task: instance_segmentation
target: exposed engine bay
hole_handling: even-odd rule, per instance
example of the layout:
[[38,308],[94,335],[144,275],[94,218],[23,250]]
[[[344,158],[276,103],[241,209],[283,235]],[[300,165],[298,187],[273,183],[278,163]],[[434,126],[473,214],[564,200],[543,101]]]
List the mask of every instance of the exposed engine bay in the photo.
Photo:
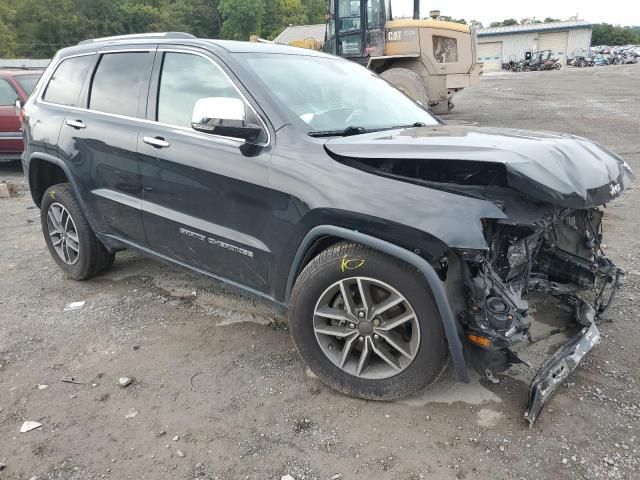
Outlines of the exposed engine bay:
[[[602,249],[602,211],[598,209],[577,210],[567,209],[550,209],[535,223],[528,225],[507,225],[496,222],[485,222],[485,232],[489,249],[487,253],[461,252],[466,308],[458,314],[468,340],[476,346],[486,351],[486,355],[476,355],[477,365],[488,377],[516,363],[524,363],[511,349],[520,343],[534,343],[554,334],[573,329],[578,330],[577,334],[547,361],[532,383],[526,418],[532,423],[536,420],[546,400],[560,383],[572,372],[580,361],[600,340],[600,334],[595,324],[596,318],[610,306],[622,282],[624,271],[613,264]],[[540,292],[554,297],[572,309],[574,322],[552,330],[542,337],[534,337],[531,333],[531,318],[527,297],[530,292]]]

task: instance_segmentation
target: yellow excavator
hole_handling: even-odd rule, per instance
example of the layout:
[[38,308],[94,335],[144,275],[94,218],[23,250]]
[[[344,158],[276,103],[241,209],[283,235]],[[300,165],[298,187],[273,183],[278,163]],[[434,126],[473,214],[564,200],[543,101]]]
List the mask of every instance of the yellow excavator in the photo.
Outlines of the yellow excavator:
[[390,0],[327,0],[328,10],[326,36],[323,50],[358,62],[379,74],[415,100],[430,107],[435,114],[447,114],[453,107],[452,96],[464,88],[479,82],[482,74],[482,63],[478,63],[476,52],[477,39],[474,31],[468,25],[439,20],[440,11],[431,11],[429,19],[420,19],[420,0],[413,0],[413,19],[402,19],[392,20]]

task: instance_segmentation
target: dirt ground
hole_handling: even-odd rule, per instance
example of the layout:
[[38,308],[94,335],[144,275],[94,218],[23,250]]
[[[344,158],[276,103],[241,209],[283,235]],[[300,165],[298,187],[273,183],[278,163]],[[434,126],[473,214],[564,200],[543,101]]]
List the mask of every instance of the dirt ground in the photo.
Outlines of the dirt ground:
[[[430,391],[417,398],[397,403],[378,403],[348,398],[331,390],[309,375],[296,353],[283,318],[264,305],[246,300],[213,284],[130,253],[119,254],[112,272],[83,284],[66,279],[49,256],[42,237],[38,210],[33,206],[18,166],[0,166],[0,180],[9,179],[21,187],[18,198],[0,200],[0,463],[0,479],[253,479],[278,479],[289,473],[295,480],[336,478],[417,480],[422,478],[465,479],[640,478],[640,420],[639,329],[640,249],[639,190],[636,185],[606,210],[605,222],[607,250],[614,260],[627,269],[626,285],[601,325],[604,338],[553,398],[532,430],[522,418],[533,371],[518,367],[494,384],[476,377],[469,386],[456,383],[451,373]],[[450,121],[567,132],[593,138],[624,157],[636,171],[640,171],[640,65],[486,76],[481,84],[458,95]],[[538,366],[561,340],[556,338],[520,353]],[[535,319],[549,323],[563,312],[536,304]],[[19,433],[25,419],[44,424],[28,433]],[[134,384],[120,389],[118,377],[133,376]],[[64,311],[66,303],[86,301],[80,310]],[[61,382],[71,376],[77,383]]]

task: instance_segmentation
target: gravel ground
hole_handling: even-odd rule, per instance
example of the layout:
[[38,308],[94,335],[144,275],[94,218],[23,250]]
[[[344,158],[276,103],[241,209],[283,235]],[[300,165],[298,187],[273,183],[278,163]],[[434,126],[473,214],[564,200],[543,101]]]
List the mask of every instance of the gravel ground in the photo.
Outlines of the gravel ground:
[[[636,306],[640,284],[640,224],[637,220],[638,188],[633,188],[607,209],[605,221],[607,249],[613,259],[628,270],[625,287],[600,326],[605,337],[552,399],[532,430],[522,418],[532,371],[519,368],[500,376],[499,385],[476,377],[470,385],[457,384],[449,371],[433,389],[418,398],[396,403],[377,403],[348,398],[327,388],[307,373],[295,351],[283,319],[265,305],[252,302],[207,282],[127,252],[119,255],[112,272],[83,284],[66,279],[50,258],[41,235],[38,210],[33,207],[18,166],[1,165],[0,180],[9,179],[20,186],[19,197],[0,200],[0,459],[0,479],[159,479],[278,479],[289,473],[295,480],[337,478],[346,480],[448,478],[491,479],[640,478],[640,436],[638,310]],[[624,156],[635,169],[640,171],[640,65],[487,76],[480,85],[459,94],[449,121],[568,132],[592,138]],[[562,339],[554,338],[521,353],[538,366]],[[536,305],[535,319],[550,323],[564,313],[542,302]],[[41,422],[42,427],[22,434],[20,428],[25,420]],[[86,301],[81,310],[63,311],[66,303]],[[118,386],[119,377],[130,376],[135,381],[124,389]],[[76,383],[62,382],[72,376]]]

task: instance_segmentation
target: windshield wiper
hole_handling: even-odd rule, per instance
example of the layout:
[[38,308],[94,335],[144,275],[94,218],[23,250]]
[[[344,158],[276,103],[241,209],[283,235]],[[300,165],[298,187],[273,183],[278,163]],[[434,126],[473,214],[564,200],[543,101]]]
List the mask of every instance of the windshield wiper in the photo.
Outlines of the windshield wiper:
[[309,136],[316,137],[344,136],[358,135],[368,132],[365,128],[357,126],[349,126],[345,128],[340,130],[313,131],[308,133]]
[[357,126],[349,126],[344,129],[340,130],[314,131],[307,133],[313,137],[320,137],[343,136],[349,136],[381,131],[404,128],[421,127],[426,126],[426,124],[422,122],[415,122],[414,124],[367,129]]
[[426,126],[426,124],[422,122],[415,122],[415,123],[408,125],[401,125],[388,128],[390,129],[405,128],[409,128],[422,127]]

